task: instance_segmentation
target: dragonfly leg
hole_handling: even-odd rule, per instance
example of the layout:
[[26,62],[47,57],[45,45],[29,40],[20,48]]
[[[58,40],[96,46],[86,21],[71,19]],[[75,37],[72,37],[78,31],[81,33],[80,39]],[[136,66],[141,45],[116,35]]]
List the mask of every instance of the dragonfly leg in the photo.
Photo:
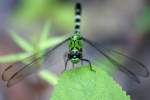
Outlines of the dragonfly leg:
[[81,60],[81,65],[83,65],[83,60]]
[[66,62],[68,58],[68,53],[67,51],[64,55],[64,61]]
[[89,63],[90,69],[90,70],[95,72],[95,71],[92,67],[92,65],[90,61],[91,60],[85,59],[81,59],[81,61],[84,61]]
[[70,59],[67,59],[65,62],[65,68],[62,72],[66,71],[68,62]]

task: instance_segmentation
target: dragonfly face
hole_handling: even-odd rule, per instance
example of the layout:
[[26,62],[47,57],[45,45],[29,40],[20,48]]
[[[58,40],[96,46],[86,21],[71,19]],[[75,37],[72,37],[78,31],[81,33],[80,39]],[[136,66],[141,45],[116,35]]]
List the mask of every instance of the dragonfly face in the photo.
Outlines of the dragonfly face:
[[69,50],[68,59],[70,59],[73,64],[75,64],[79,62],[82,58],[82,45],[81,41],[82,43],[81,38],[79,33],[77,33],[75,34],[70,38],[69,45]]
[[68,58],[72,61],[71,62],[75,64],[79,62],[82,57],[82,53],[79,51],[72,51],[68,54]]

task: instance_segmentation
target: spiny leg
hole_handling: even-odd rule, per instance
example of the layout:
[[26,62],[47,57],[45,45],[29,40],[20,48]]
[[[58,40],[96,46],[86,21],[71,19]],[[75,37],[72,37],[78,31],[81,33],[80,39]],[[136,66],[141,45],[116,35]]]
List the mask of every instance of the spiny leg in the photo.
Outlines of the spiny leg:
[[67,59],[65,62],[65,70],[64,68],[63,72],[66,71],[68,62],[70,59]]
[[83,60],[81,60],[81,65],[83,65]]
[[86,59],[83,59],[82,57],[81,61],[84,61],[89,63],[90,69],[90,70],[95,72],[95,71],[92,67],[90,60]]

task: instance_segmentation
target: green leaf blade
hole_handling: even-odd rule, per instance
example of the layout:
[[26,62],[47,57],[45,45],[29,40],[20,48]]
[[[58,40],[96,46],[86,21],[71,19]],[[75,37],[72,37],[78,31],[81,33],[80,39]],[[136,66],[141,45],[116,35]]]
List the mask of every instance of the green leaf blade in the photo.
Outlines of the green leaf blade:
[[47,41],[48,37],[49,39],[50,26],[51,28],[50,23],[50,21],[46,21],[45,25],[44,26],[43,30],[41,34],[40,40],[41,44],[43,41]]
[[81,66],[83,67],[73,69],[69,71],[66,71],[60,78],[57,85],[56,86],[52,96],[51,100],[130,100],[130,97],[128,96],[127,95],[117,83],[113,80],[111,76],[110,76],[105,72],[99,68],[98,67],[94,67],[94,70],[95,68],[96,72],[91,71],[89,68],[89,66]]
[[38,74],[42,79],[47,81],[49,83],[54,86],[57,84],[58,79],[53,73],[46,70],[43,70],[38,73]]
[[65,38],[63,37],[51,37],[53,38],[49,38],[46,42],[45,40],[40,46],[41,49],[44,50],[48,48],[52,47],[62,42]]
[[2,56],[0,56],[0,63],[4,63],[13,62],[19,61],[31,55],[28,53],[19,53],[17,54],[13,54]]
[[13,39],[19,46],[20,47],[24,50],[28,52],[29,52],[33,51],[33,47],[29,42],[28,44],[28,40],[27,42],[24,38],[21,37],[16,33],[12,31],[11,34],[11,35]]

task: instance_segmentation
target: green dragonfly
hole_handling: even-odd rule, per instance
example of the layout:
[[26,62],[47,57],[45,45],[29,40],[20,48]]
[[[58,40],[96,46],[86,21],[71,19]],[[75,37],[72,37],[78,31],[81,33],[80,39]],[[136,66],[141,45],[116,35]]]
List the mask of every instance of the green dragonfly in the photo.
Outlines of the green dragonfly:
[[[38,62],[40,62],[44,57],[44,61],[42,60],[43,62],[47,61],[49,57],[52,53],[52,51],[54,51],[59,47],[66,43],[68,43],[68,51],[66,55],[65,56],[65,66],[64,70],[66,70],[69,61],[70,62],[73,64],[74,67],[74,64],[78,64],[80,61],[81,63],[86,62],[89,64],[89,69],[94,72],[96,72],[92,67],[91,61],[83,56],[83,47],[84,43],[86,43],[88,44],[94,49],[102,55],[111,63],[115,66],[122,72],[124,72],[127,76],[135,81],[135,82],[140,83],[138,76],[147,77],[149,76],[149,72],[146,66],[139,61],[133,58],[119,52],[108,48],[104,48],[108,51],[112,52],[116,55],[121,56],[128,60],[128,61],[133,62],[135,66],[134,69],[130,70],[132,69],[125,67],[125,65],[121,64],[115,59],[108,54],[102,49],[97,48],[93,43],[86,38],[83,37],[80,32],[81,13],[81,5],[80,3],[76,3],[75,10],[75,23],[74,32],[71,36],[52,48],[51,48],[47,50],[43,53],[41,54],[37,54],[39,55],[35,54],[21,61],[19,61],[9,66],[3,71],[2,75],[2,79],[7,82],[7,87],[9,87],[15,84],[27,76],[37,71],[38,68],[36,67]],[[14,71],[15,69],[15,72],[11,72]],[[135,70],[138,69],[140,70]],[[51,62],[50,60],[49,62]]]

